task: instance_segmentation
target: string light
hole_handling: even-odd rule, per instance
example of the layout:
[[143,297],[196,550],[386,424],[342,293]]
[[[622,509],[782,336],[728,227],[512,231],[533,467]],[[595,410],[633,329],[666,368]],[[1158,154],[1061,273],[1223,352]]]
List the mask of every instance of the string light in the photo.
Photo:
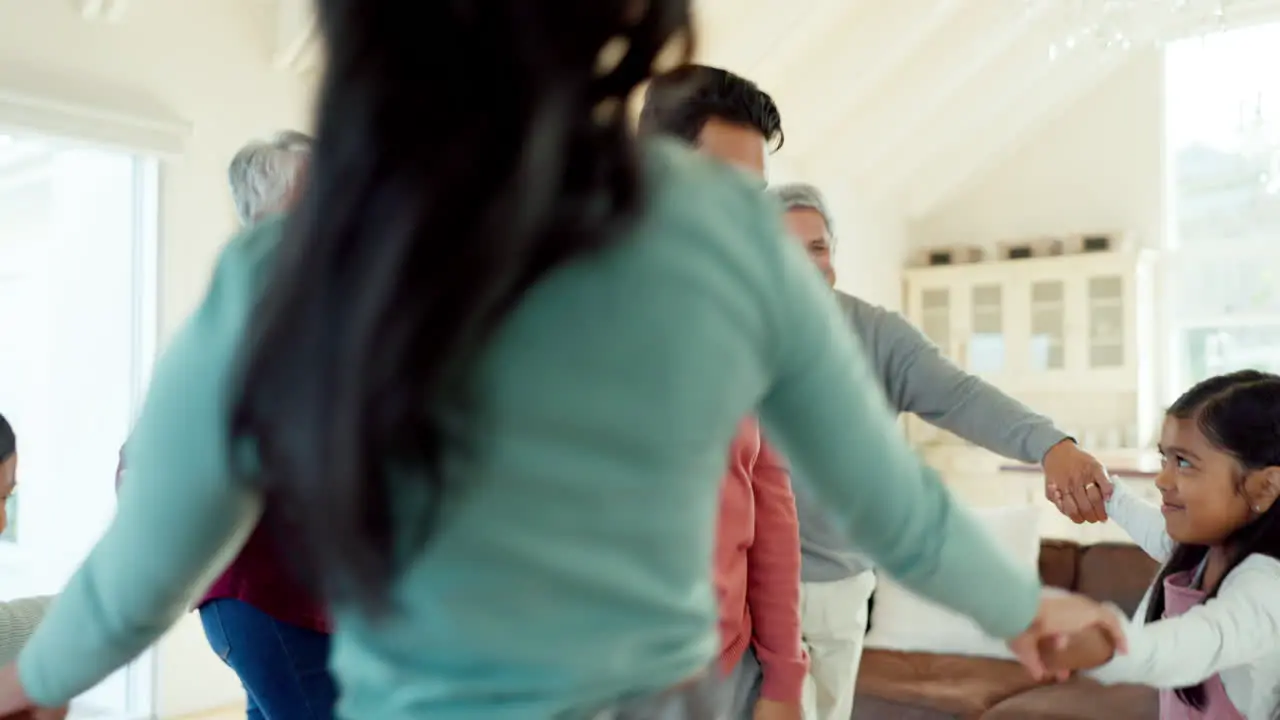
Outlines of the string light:
[[1097,49],[1111,51],[1125,51],[1137,46],[1163,43],[1173,37],[1217,32],[1225,29],[1231,0],[1023,0],[1025,11],[1037,15],[1056,15],[1068,31],[1048,47],[1050,59],[1057,60],[1067,53],[1080,49]]

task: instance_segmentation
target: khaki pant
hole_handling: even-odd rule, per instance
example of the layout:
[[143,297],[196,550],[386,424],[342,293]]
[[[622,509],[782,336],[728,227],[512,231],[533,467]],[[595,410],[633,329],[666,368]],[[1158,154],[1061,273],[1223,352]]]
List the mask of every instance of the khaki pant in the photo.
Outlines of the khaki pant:
[[875,587],[875,574],[869,570],[849,579],[825,583],[803,583],[801,591],[801,614],[803,643],[810,660],[810,671],[805,683],[804,716],[806,720],[850,720],[853,709],[855,688],[868,620],[868,604]]
[[753,720],[755,703],[759,700],[763,679],[762,671],[753,647],[748,646],[737,666],[725,681],[722,697],[728,698],[722,703],[720,720]]

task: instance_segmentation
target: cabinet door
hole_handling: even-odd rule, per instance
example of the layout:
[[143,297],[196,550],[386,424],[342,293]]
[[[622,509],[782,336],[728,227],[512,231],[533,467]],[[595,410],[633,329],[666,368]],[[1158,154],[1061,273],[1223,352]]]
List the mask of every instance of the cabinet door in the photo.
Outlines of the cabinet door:
[[969,314],[968,333],[963,342],[962,365],[971,373],[990,377],[1007,371],[1007,331],[1005,317],[1005,287],[999,283],[978,283],[967,289],[969,294]]
[[[932,279],[928,282],[910,283],[907,290],[907,318],[948,357],[954,358],[955,341],[961,334],[957,327],[960,314],[959,306],[963,290],[945,282]],[[937,441],[942,432],[914,415],[907,414],[905,418],[905,429],[908,440],[917,445],[929,444]]]
[[1125,278],[1118,274],[1095,276],[1088,278],[1086,288],[1088,333],[1087,338],[1087,367],[1089,371],[1122,369],[1126,363],[1127,332],[1125,317]]
[[953,289],[946,286],[923,287],[918,290],[918,321],[921,331],[947,355],[951,354],[954,337],[953,326]]
[[944,283],[912,283],[905,296],[908,303],[908,319],[947,356],[951,356],[957,336],[956,323],[958,307],[956,288]]
[[1110,389],[1132,393],[1135,381],[1133,307],[1135,302],[1133,273],[1113,267],[1093,270],[1066,281],[1066,300],[1065,363],[1068,373],[1095,391]]
[[1033,373],[1065,370],[1066,366],[1066,284],[1063,280],[1051,279],[1032,280],[1030,287],[1029,319],[1029,335],[1027,347],[1027,368]]

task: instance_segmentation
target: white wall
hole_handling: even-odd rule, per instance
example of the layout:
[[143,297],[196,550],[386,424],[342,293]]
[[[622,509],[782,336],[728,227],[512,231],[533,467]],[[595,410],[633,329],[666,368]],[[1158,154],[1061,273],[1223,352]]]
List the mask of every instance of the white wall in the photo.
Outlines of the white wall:
[[839,289],[873,303],[895,310],[901,310],[903,297],[902,284],[902,270],[909,243],[907,222],[902,212],[895,207],[884,205],[873,206],[859,201],[857,194],[845,191],[834,196],[832,202],[837,242],[834,261]]
[[1157,247],[1163,234],[1163,66],[1161,53],[1153,50],[1134,53],[1133,57],[1060,116],[1025,139],[1007,160],[970,183],[946,204],[911,224],[910,238],[913,245],[965,243],[979,245],[1044,235],[1123,230],[1135,233],[1140,243]]
[[[274,32],[273,4],[259,0],[159,0],[134,2],[122,24],[102,25],[81,21],[68,0],[0,0],[0,77],[37,85],[50,96],[83,104],[100,99],[119,101],[145,98],[191,124],[192,130],[181,159],[164,164],[161,187],[161,335],[168,336],[202,294],[215,255],[234,227],[234,218],[227,195],[225,168],[230,156],[246,138],[305,121],[308,89],[297,79],[269,67]],[[159,711],[163,718],[235,702],[242,696],[237,682],[206,647],[197,619],[190,615],[159,645]],[[103,467],[102,482],[111,483],[114,467]]]

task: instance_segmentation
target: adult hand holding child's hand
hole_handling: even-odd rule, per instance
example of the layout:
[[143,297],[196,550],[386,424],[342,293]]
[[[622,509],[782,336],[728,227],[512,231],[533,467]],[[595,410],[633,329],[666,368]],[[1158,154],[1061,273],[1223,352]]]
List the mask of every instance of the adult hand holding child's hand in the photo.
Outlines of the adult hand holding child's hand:
[[0,720],[63,720],[68,715],[68,708],[37,708],[28,697],[20,682],[15,664],[11,663],[0,668]]
[[5,716],[1,720],[64,720],[68,715],[68,708],[59,708],[57,709],[32,709]]
[[1074,441],[1068,439],[1060,442],[1047,452],[1042,460],[1045,476],[1045,497],[1076,524],[1104,522],[1108,519],[1105,501],[1111,496],[1113,485],[1105,467],[1094,457],[1077,446]]
[[1036,617],[1027,629],[1008,643],[1018,660],[1035,679],[1061,678],[1072,669],[1067,661],[1072,648],[1081,646],[1072,642],[1077,636],[1088,641],[1089,648],[1093,650],[1105,649],[1107,658],[1116,653],[1126,652],[1126,641],[1122,621],[1112,609],[1081,595],[1048,591],[1042,596]]

